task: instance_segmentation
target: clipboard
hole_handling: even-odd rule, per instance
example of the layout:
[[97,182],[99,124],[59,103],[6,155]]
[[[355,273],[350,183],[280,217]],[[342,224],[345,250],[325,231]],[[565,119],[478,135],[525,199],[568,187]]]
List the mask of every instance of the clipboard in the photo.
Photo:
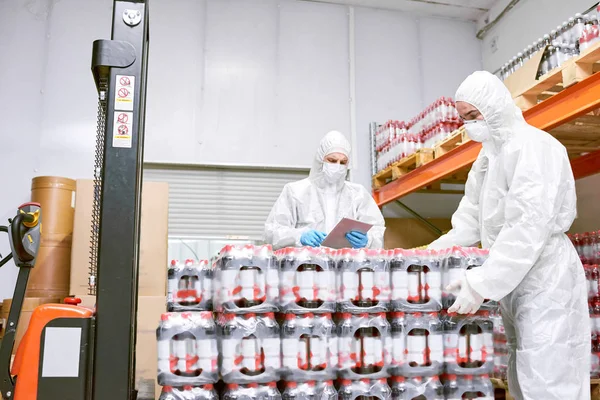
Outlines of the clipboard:
[[358,231],[365,234],[371,229],[373,225],[366,223],[347,218],[343,218],[333,229],[324,240],[321,244],[321,246],[336,249],[348,248],[352,246],[345,237],[348,232],[353,231]]

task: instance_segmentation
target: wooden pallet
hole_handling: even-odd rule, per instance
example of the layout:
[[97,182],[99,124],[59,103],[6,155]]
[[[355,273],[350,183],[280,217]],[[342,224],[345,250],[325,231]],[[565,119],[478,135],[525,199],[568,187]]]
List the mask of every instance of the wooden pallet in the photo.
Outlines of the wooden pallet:
[[462,126],[451,134],[450,136],[437,144],[436,144],[434,152],[435,152],[435,158],[438,158],[459,146],[464,143],[468,142],[470,140],[467,135],[464,126]]
[[541,55],[533,58],[522,68],[506,79],[505,84],[509,89],[517,105],[523,110],[528,109],[568,87],[579,82],[600,70],[600,43],[597,43],[586,50],[579,56],[566,61],[563,65],[540,77],[536,81],[535,76]]
[[510,395],[507,381],[502,380],[500,379],[492,378],[491,380],[495,390],[495,399],[514,400],[514,399],[515,398]]
[[600,117],[597,109],[596,111],[580,117],[575,120],[557,127],[549,132],[565,146],[570,157],[578,157],[584,154],[595,151],[600,149]]
[[591,379],[591,400],[600,400],[600,379]]
[[[496,391],[496,399],[514,400],[514,398],[510,395],[508,386],[508,382],[500,379],[492,378],[491,380],[494,387]],[[591,400],[600,400],[600,379],[591,379],[590,384],[591,396]]]
[[405,157],[391,166],[380,172],[374,176],[372,182],[373,188],[378,189],[390,182],[395,180],[404,175],[425,164],[426,164],[434,159],[434,149],[420,149],[415,153],[407,157]]

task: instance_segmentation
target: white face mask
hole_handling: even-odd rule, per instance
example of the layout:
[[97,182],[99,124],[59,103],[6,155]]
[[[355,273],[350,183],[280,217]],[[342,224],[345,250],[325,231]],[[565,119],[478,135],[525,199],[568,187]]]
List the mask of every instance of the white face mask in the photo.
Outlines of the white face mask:
[[333,184],[337,183],[345,178],[347,173],[347,165],[328,163],[330,162],[323,162],[323,172],[326,180],[329,184]]
[[480,142],[481,143],[490,139],[491,137],[488,125],[487,125],[486,121],[482,120],[471,120],[467,121],[464,121],[465,128],[468,135],[470,139],[476,142]]

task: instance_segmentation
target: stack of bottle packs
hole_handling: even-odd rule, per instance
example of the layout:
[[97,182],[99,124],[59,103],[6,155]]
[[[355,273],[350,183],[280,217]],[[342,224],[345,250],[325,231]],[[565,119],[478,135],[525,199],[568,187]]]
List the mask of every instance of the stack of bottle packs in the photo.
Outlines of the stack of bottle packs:
[[464,316],[447,313],[455,299],[454,294],[443,291],[448,282],[461,278],[467,269],[480,267],[486,260],[487,252],[477,249],[454,248],[439,252],[424,250],[391,250],[307,248],[289,248],[273,252],[270,246],[247,246],[226,246],[213,262],[188,260],[182,263],[173,260],[169,267],[168,313],[164,314],[157,330],[158,348],[158,381],[163,387],[162,400],[215,399],[220,391],[221,399],[253,399],[344,398],[371,397],[385,400],[494,399],[489,375],[501,370],[494,357],[498,316],[495,303],[486,301],[477,315]]

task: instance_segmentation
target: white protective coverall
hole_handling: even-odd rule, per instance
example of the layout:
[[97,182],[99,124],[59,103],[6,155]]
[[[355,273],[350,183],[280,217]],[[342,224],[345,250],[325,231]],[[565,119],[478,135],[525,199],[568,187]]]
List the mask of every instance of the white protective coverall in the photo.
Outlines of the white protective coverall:
[[481,112],[489,128],[490,138],[482,142],[483,148],[469,173],[464,196],[452,219],[453,229],[430,245],[434,249],[448,248],[454,245],[471,246],[481,241],[482,247],[491,249],[489,257],[482,267],[468,271],[465,276],[470,286],[482,297],[499,301],[509,346],[509,385],[511,395],[518,400],[590,400],[589,380],[591,345],[586,280],[579,257],[566,234],[576,216],[576,195],[573,175],[565,148],[550,135],[527,124],[503,83],[489,72],[476,72],[466,79],[456,92],[456,101],[468,102]]
[[331,131],[321,140],[308,178],[287,184],[273,207],[265,225],[265,242],[272,244],[275,249],[287,247],[301,247],[300,238],[303,232],[313,229],[318,230],[328,234],[342,218],[350,218],[374,225],[368,233],[368,248],[382,248],[385,228],[385,223],[382,215],[370,193],[361,185],[346,181],[345,177],[333,185],[328,183],[323,174],[323,165],[326,156],[332,153],[341,153],[350,158],[350,144],[341,132]]

